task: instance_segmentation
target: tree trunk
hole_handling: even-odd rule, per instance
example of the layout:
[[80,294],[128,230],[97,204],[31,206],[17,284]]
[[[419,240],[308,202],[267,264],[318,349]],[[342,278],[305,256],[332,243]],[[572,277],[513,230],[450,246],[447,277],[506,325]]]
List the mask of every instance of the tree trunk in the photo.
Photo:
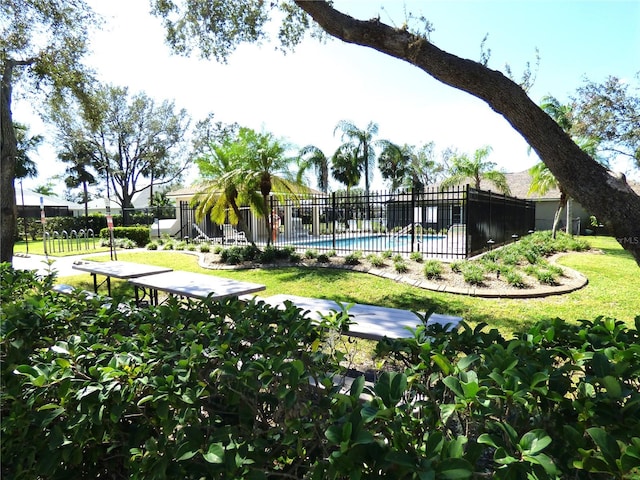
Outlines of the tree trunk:
[[597,217],[604,219],[623,248],[630,251],[640,266],[640,197],[631,189],[622,176],[615,176],[578,147],[556,122],[534,103],[521,87],[498,71],[492,70],[479,63],[452,55],[438,48],[427,40],[402,29],[395,29],[375,19],[364,21],[357,20],[334,9],[326,1],[313,1],[295,0],[296,5],[305,11],[329,34],[346,42],[369,47],[418,67],[440,82],[466,92],[485,101],[493,110],[500,114],[520,133],[566,190],[568,195]]
[[561,194],[558,206],[554,215],[554,218],[552,226],[552,238],[555,239],[561,215],[561,214],[567,203],[567,199],[566,195],[561,190]]
[[17,154],[17,142],[14,130],[11,109],[12,83],[12,75],[15,62],[7,60],[3,69],[0,87],[0,209],[0,262],[12,262],[17,224],[17,210],[14,180],[15,176],[15,161]]

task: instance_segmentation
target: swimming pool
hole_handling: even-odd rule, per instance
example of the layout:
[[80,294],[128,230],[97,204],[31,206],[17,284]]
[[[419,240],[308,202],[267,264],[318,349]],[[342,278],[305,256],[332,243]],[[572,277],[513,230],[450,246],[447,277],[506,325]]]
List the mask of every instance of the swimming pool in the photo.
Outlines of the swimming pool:
[[[357,250],[374,252],[379,251],[391,250],[399,252],[408,252],[412,251],[411,245],[412,235],[366,235],[364,236],[352,236],[339,238],[333,239],[305,241],[297,242],[293,245],[300,248],[316,248],[324,250],[334,249],[355,251]],[[441,235],[416,235],[414,238],[414,246],[413,251],[430,251],[429,245],[438,242],[444,241],[448,237]]]

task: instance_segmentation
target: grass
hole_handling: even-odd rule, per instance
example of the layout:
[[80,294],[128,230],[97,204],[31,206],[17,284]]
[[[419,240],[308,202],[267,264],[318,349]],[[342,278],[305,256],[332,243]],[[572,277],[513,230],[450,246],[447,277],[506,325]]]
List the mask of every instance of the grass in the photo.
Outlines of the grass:
[[[433,309],[437,312],[461,316],[472,325],[484,322],[506,334],[525,328],[542,319],[560,318],[573,322],[583,319],[593,319],[600,315],[615,317],[631,326],[636,315],[640,315],[640,299],[638,295],[638,267],[631,255],[623,251],[614,239],[607,237],[589,237],[590,244],[605,253],[571,253],[562,257],[558,263],[582,272],[589,278],[589,284],[584,288],[568,294],[531,299],[489,299],[429,291],[362,273],[334,269],[294,267],[273,269],[237,270],[205,270],[198,266],[197,257],[178,252],[147,251],[143,252],[118,252],[118,259],[164,266],[179,270],[208,273],[214,275],[264,284],[267,288],[263,295],[272,295],[282,293],[332,299],[343,302],[365,303],[421,311]],[[90,289],[92,285],[89,274],[63,278],[64,282]],[[113,295],[133,296],[133,289],[125,282],[113,281]]]
[[[93,249],[93,240],[90,239],[89,244],[91,248],[84,248],[85,246],[84,242],[81,242],[79,250],[77,247],[77,242],[73,241],[73,250],[69,251],[67,242],[65,240],[64,248],[65,252],[55,251],[48,251],[47,254],[53,257],[60,257],[93,253],[105,252],[109,252],[109,247],[100,247],[100,238],[96,238],[95,243],[97,248]],[[14,244],[14,253],[23,254],[27,253],[27,246],[28,248],[28,253],[35,255],[44,255],[44,243],[42,240],[28,241],[29,242],[19,241]],[[56,240],[56,250],[58,250],[58,244]],[[48,243],[48,248],[51,249],[51,248]]]

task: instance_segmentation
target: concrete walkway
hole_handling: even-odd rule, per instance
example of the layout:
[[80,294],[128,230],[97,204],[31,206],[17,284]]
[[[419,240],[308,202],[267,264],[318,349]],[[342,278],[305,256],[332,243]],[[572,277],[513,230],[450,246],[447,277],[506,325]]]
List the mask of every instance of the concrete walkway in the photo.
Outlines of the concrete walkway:
[[48,256],[48,260],[52,263],[50,267],[47,264],[47,259],[44,255],[22,254],[14,255],[13,260],[13,268],[23,270],[36,270],[38,274],[45,275],[50,271],[55,271],[58,277],[77,275],[84,273],[72,268],[74,262],[94,256],[100,256],[109,255],[108,250],[107,252],[91,253],[61,257]]

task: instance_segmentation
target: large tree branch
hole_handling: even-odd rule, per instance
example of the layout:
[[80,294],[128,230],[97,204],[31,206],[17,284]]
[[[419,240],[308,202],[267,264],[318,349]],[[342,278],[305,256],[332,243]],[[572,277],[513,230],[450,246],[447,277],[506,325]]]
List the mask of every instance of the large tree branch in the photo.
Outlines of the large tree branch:
[[589,211],[608,224],[623,247],[631,252],[640,265],[640,198],[628,185],[622,176],[615,176],[581,150],[559,126],[556,122],[535,104],[521,87],[501,73],[476,62],[458,57],[440,49],[425,39],[402,29],[393,28],[377,20],[361,21],[337,11],[324,1],[295,0],[296,4],[305,11],[329,34],[346,42],[369,47],[418,67],[439,81],[483,100],[495,111],[500,114],[523,136],[571,197],[575,199]]

